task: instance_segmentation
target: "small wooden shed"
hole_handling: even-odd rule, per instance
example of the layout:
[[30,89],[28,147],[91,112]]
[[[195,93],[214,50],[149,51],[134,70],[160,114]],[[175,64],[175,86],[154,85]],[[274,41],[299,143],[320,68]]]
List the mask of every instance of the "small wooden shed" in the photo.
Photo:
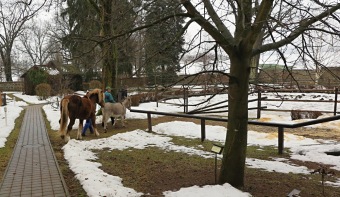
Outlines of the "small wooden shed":
[[61,67],[56,66],[56,64],[52,61],[51,60],[48,64],[44,65],[35,65],[32,67],[21,76],[22,79],[23,77],[24,87],[24,94],[31,95],[35,95],[35,88],[37,84],[37,79],[30,79],[35,76],[31,74],[29,74],[33,71],[41,73],[41,74],[46,76],[46,79],[42,81],[44,82],[42,83],[47,83],[51,85],[52,91],[52,95],[54,95],[58,94],[60,90],[65,89],[70,89],[75,91],[83,89],[82,88],[82,77],[80,74],[70,73],[66,71]]

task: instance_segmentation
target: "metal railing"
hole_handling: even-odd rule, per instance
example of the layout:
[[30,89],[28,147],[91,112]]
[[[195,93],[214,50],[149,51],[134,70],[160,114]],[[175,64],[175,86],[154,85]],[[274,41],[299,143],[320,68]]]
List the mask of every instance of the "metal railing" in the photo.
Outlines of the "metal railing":
[[[283,154],[284,144],[284,128],[297,128],[312,125],[330,121],[339,120],[340,119],[340,115],[336,115],[338,116],[334,116],[318,119],[298,123],[290,124],[283,123],[265,122],[256,121],[252,120],[248,120],[248,124],[255,125],[274,127],[278,127],[278,154]],[[152,123],[151,114],[169,116],[181,117],[186,118],[200,119],[201,123],[201,141],[203,142],[205,139],[206,135],[205,122],[206,120],[215,121],[228,122],[228,119],[224,118],[211,117],[205,116],[190,115],[186,114],[174,113],[161,112],[142,110],[131,109],[130,112],[139,113],[145,113],[147,114],[148,126],[148,131],[152,133]]]

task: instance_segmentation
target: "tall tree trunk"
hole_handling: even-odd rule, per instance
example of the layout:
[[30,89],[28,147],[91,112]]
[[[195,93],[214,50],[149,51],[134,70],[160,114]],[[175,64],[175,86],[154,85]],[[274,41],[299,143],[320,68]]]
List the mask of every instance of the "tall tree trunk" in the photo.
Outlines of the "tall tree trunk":
[[[257,85],[258,81],[258,70],[259,66],[260,54],[258,54],[252,57],[250,66],[251,68],[250,73],[250,77],[249,81],[252,83]],[[263,45],[262,44],[264,35],[265,34],[264,29],[262,29],[257,38],[255,43],[254,44],[253,48],[258,48]]]
[[[115,76],[114,71],[116,70],[114,69],[115,63],[113,57],[113,51],[114,47],[110,41],[106,41],[102,44],[103,58],[103,68],[102,75],[103,85],[105,86],[109,86],[113,87],[114,86]],[[101,25],[102,25],[101,29],[101,33],[100,33],[103,38],[111,36],[113,34],[111,17],[112,19],[112,8],[113,4],[112,0],[102,0],[101,3]]]
[[251,60],[250,67],[251,68],[250,73],[250,81],[252,84],[256,84],[257,86],[258,80],[258,72],[259,62],[260,56],[259,54],[254,56],[253,56]]
[[225,148],[223,153],[223,157],[219,181],[222,184],[227,182],[236,187],[241,187],[244,183],[244,174],[246,154],[247,144],[247,133],[248,129],[247,125],[248,121],[248,86],[250,71],[250,67],[249,67],[251,58],[250,55],[246,56],[240,56],[235,54],[230,56],[231,68],[230,73],[228,97],[229,108],[228,113],[228,119],[227,134],[225,144]]
[[5,53],[3,57],[3,61],[4,69],[5,74],[6,82],[11,82],[13,81],[12,76],[12,70],[11,59],[10,54]]
[[118,80],[118,71],[119,57],[117,45],[115,41],[113,41],[112,44],[112,61],[113,65],[112,70],[112,84],[114,84],[113,95],[117,95],[119,87]]

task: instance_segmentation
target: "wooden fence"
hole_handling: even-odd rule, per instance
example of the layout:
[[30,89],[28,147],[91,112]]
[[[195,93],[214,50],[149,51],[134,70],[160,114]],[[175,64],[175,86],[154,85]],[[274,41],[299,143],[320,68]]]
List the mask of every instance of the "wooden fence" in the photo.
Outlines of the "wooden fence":
[[24,86],[23,82],[0,82],[0,91],[4,92],[5,91],[23,91],[24,87]]
[[[337,110],[338,96],[338,88],[333,89],[335,90],[323,90],[322,92],[330,93],[330,92],[334,93],[334,100],[330,101],[331,100],[295,100],[297,99],[292,100],[288,100],[272,99],[267,99],[266,97],[262,97],[261,95],[261,91],[258,91],[258,95],[257,114],[257,118],[260,118],[261,116],[261,111],[271,111],[286,112],[290,112],[293,110],[275,109],[270,109],[262,107],[261,101],[263,100],[270,101],[279,102],[277,101],[288,102],[307,102],[326,103],[334,103],[334,106],[333,111],[319,111],[317,112],[326,113],[333,113],[334,116],[338,113]],[[312,109],[310,110],[298,110],[301,111],[316,111]]]
[[[257,102],[257,106],[252,108],[248,108],[248,110],[257,110],[257,119],[261,118],[261,112],[264,111],[290,112],[293,110],[287,109],[289,110],[281,109],[270,109],[266,106],[262,106],[262,101],[273,102],[304,102],[327,103],[334,103],[333,111],[317,111],[323,113],[333,113],[333,115],[340,113],[337,111],[338,95],[338,88],[333,89],[329,89],[317,90],[308,89],[303,91],[300,90],[299,92],[304,93],[309,93],[313,92],[322,93],[334,93],[334,100],[300,100],[294,99],[290,100],[274,99],[270,99],[262,96],[262,93],[259,89],[257,99],[248,100],[248,102]],[[228,102],[227,100],[212,104],[190,111],[188,109],[189,106],[196,106],[192,104],[189,104],[188,99],[191,96],[198,96],[200,95],[190,94],[187,88],[182,89],[182,95],[178,95],[166,98],[166,99],[179,98],[183,98],[183,104],[176,104],[170,103],[174,105],[183,106],[183,112],[187,114],[198,114],[219,113],[228,112]],[[286,93],[289,92],[297,92],[293,90],[286,89],[282,91]],[[302,112],[305,111],[307,112],[310,111],[316,111],[312,109],[310,110],[298,110]],[[162,102],[167,103],[163,98]],[[280,93],[281,90],[274,91]],[[224,103],[224,105],[220,105]]]
[[[248,124],[256,125],[273,127],[277,127],[278,129],[278,154],[283,154],[284,144],[284,128],[295,128],[312,125],[331,121],[338,120],[340,119],[340,115],[336,116],[335,116],[318,119],[298,123],[290,124],[281,123],[265,122],[254,121],[252,120],[248,120]],[[224,118],[210,117],[184,114],[174,113],[160,112],[143,110],[139,110],[131,109],[130,112],[139,113],[144,113],[147,115],[148,127],[148,131],[152,133],[152,123],[151,114],[161,115],[168,116],[182,117],[185,118],[200,119],[201,123],[201,139],[202,143],[204,141],[206,137],[206,133],[205,124],[206,120],[217,121],[228,122],[228,119]]]

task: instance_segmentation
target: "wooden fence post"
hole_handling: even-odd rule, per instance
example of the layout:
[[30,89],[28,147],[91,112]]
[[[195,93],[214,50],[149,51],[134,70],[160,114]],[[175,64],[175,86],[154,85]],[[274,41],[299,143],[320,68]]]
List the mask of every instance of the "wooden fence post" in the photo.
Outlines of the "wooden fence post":
[[201,119],[201,141],[203,142],[204,141],[206,137],[205,126],[205,119]]
[[151,118],[151,114],[149,113],[147,113],[148,125],[148,132],[152,132],[152,127]]
[[158,107],[158,87],[159,86],[155,85],[155,95],[156,103],[156,107]]
[[184,104],[183,109],[183,113],[186,113],[185,102],[185,97],[186,91],[185,93],[186,90],[183,84],[183,106]]
[[0,92],[0,108],[2,105],[2,95],[3,97],[1,90]]
[[189,92],[187,87],[186,89],[186,114],[188,112],[188,108],[189,104],[188,102]]
[[284,142],[284,127],[278,127],[278,152],[279,154],[283,154]]
[[258,90],[258,94],[257,107],[257,119],[261,118],[261,92],[262,91]]
[[184,113],[187,113],[188,111],[188,88],[185,88],[183,85],[183,95],[184,109]]
[[335,88],[335,96],[334,107],[334,111],[333,115],[335,116],[337,112],[337,102],[338,92],[338,88]]

